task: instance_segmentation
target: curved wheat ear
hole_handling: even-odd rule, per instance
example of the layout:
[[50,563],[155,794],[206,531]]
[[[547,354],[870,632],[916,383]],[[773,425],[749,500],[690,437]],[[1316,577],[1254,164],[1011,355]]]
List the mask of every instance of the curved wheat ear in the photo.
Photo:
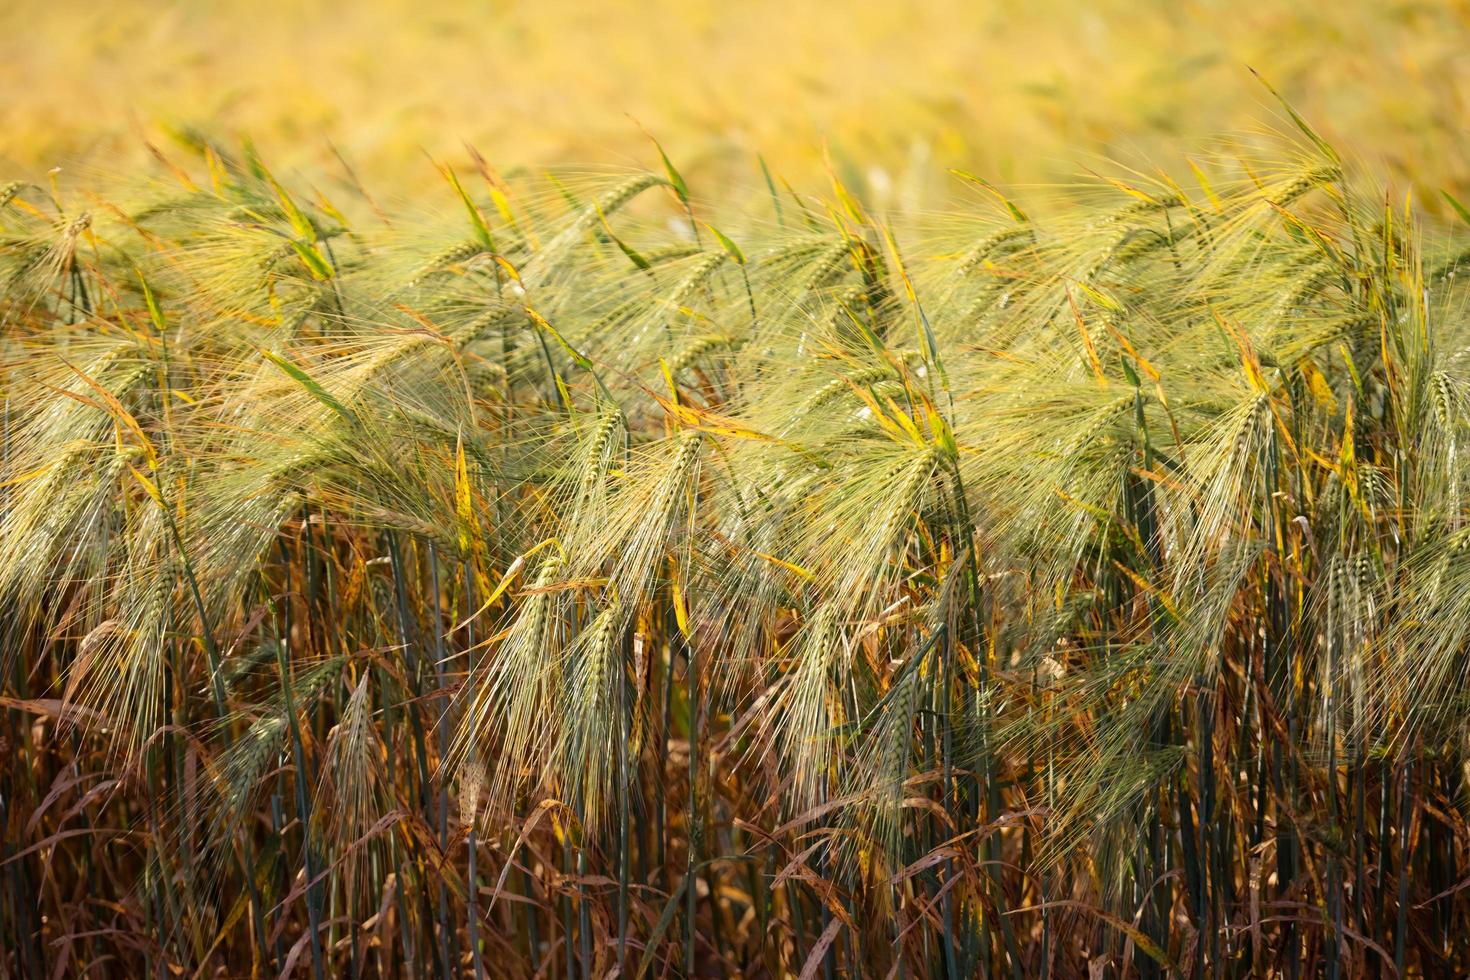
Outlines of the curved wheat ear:
[[960,314],[957,319],[958,323],[965,325],[975,324],[994,308],[1003,311],[1010,303],[1013,287],[1009,280],[1002,278],[996,278],[984,285],[980,293]]
[[1091,446],[1104,431],[1116,423],[1117,419],[1134,405],[1134,394],[1128,393],[1113,400],[1096,411],[1091,421],[1079,431],[1077,436],[1071,441],[1075,452]]
[[574,221],[556,238],[548,249],[564,241],[574,241],[593,229],[604,219],[611,216],[644,191],[668,182],[653,173],[638,173],[615,186],[579,212]]
[[851,392],[854,387],[867,387],[885,381],[895,381],[900,379],[896,369],[886,364],[865,369],[830,380],[821,386],[805,403],[801,414],[805,415],[822,407],[844,394]]
[[841,637],[835,604],[829,602],[821,606],[801,634],[795,656],[795,669],[788,677],[786,690],[782,698],[779,725],[788,759],[793,769],[796,807],[810,805],[818,800],[828,779],[832,749],[829,727],[828,697],[829,675]]
[[1336,275],[1336,270],[1325,258],[1306,264],[1304,269],[1291,280],[1281,298],[1272,308],[1272,318],[1279,318],[1287,315],[1300,306],[1325,283],[1330,282]]
[[770,249],[757,257],[756,264],[764,272],[775,272],[788,265],[796,265],[814,256],[841,240],[829,235],[820,235],[798,239]]
[[853,789],[864,794],[870,802],[875,835],[890,856],[897,856],[904,828],[901,820],[904,781],[908,777],[913,756],[914,728],[919,706],[919,683],[924,652],[920,650],[902,667],[900,675],[872,712],[873,721],[865,739],[864,763],[859,769],[860,777]]
[[522,271],[522,278],[534,282],[541,282],[556,269],[555,260],[567,249],[580,240],[596,226],[643,192],[653,187],[668,184],[666,179],[650,173],[642,173],[629,178],[597,198],[595,204],[584,207],[572,222],[540,251]]
[[847,332],[851,330],[850,322],[855,308],[859,307],[865,299],[867,289],[863,284],[853,283],[840,287],[826,297],[831,306],[830,311],[823,322],[830,328]]
[[654,266],[671,262],[701,254],[704,250],[702,246],[696,243],[688,242],[662,246],[646,250],[642,254],[649,264]]
[[666,297],[665,302],[674,309],[684,305],[687,298],[703,285],[730,257],[724,252],[712,252],[707,254],[697,262],[689,272]]
[[1024,225],[1000,230],[983,239],[962,258],[954,271],[960,276],[967,275],[992,256],[1011,252],[1028,246],[1035,243],[1036,237],[1035,229],[1028,225]]
[[17,180],[8,182],[0,186],[0,209],[6,207],[19,193],[23,189],[28,186],[26,182]]
[[649,595],[656,575],[671,549],[681,550],[690,547],[689,536],[677,534],[680,515],[689,515],[697,481],[704,438],[700,432],[684,434],[672,459],[663,461],[648,476],[658,473],[650,492],[621,493],[613,499],[604,525],[575,536],[567,562],[572,578],[611,578],[613,591],[625,609],[633,609]]
[[1439,370],[1431,374],[1431,386],[1434,398],[1433,402],[1437,420],[1447,431],[1453,431],[1460,423],[1460,400],[1454,388],[1454,383],[1445,371]]
[[1098,228],[1128,220],[1139,216],[1165,212],[1182,206],[1184,200],[1176,195],[1169,195],[1154,201],[1134,201],[1112,211],[1097,221],[1093,226]]
[[1316,350],[1376,327],[1377,318],[1356,314],[1331,319],[1306,336],[1282,345],[1277,352],[1277,360],[1282,364],[1292,363]]
[[1277,207],[1285,207],[1314,188],[1338,181],[1342,176],[1342,169],[1335,164],[1311,169],[1298,175],[1267,195],[1267,199]]
[[581,801],[585,821],[590,827],[599,825],[604,813],[606,792],[613,780],[617,741],[623,728],[617,715],[617,685],[624,683],[615,649],[624,621],[621,605],[615,594],[588,627],[574,654],[575,659],[564,695],[563,727],[557,754],[562,783]]
[[[604,216],[612,213],[644,191],[655,186],[668,185],[669,181],[652,173],[643,173],[630,178],[609,191],[596,202]],[[589,218],[589,214],[584,212],[583,219]],[[595,216],[595,208],[590,213]]]
[[87,544],[84,534],[98,506],[110,496],[110,486],[128,463],[127,454],[100,454],[88,443],[78,440],[62,448],[50,469],[15,496],[0,532],[0,541],[10,559],[0,571],[0,596],[8,597],[41,584],[37,579],[63,581],[90,560],[99,557]]
[[497,304],[490,307],[462,325],[450,329],[444,333],[454,350],[460,350],[477,339],[492,327],[500,324],[509,317],[520,315],[520,308]]
[[283,311],[279,319],[279,331],[282,345],[295,343],[301,335],[302,329],[308,322],[316,311],[314,304],[308,304],[289,311]]
[[[358,370],[348,405],[354,406],[356,398],[368,391],[380,378],[399,365],[406,365],[411,368],[430,368],[443,358],[427,358],[416,356],[422,353],[447,355],[450,351],[458,352],[489,329],[516,312],[513,308],[497,304],[461,325],[447,331],[442,339],[437,337],[414,335],[378,354]],[[488,369],[504,371],[502,365],[490,364]]]
[[676,374],[688,368],[705,355],[720,350],[736,349],[743,343],[741,339],[730,335],[714,334],[699,338],[692,344],[683,350],[669,362],[670,371]]
[[476,759],[479,748],[498,733],[501,739],[490,784],[491,798],[498,805],[514,798],[516,792],[541,769],[551,733],[546,708],[555,701],[555,693],[563,671],[563,652],[559,638],[558,593],[550,590],[563,566],[559,557],[551,555],[541,564],[506,636],[493,654],[478,663],[455,701],[465,707],[444,765],[452,772]]
[[616,409],[605,409],[580,452],[575,474],[576,484],[572,491],[574,495],[566,522],[568,551],[574,555],[586,550],[589,536],[597,536],[607,517],[608,476],[617,447],[626,432],[624,415]]
[[1242,526],[1242,512],[1251,505],[1249,499],[1264,437],[1270,433],[1270,396],[1260,392],[1238,405],[1217,424],[1215,437],[1202,445],[1195,460],[1200,468],[1197,490],[1201,503],[1187,538],[1180,542],[1172,588],[1175,596],[1194,596],[1204,579],[1211,554],[1219,551]]
[[424,280],[438,273],[446,272],[453,266],[479,255],[491,251],[484,244],[476,241],[466,241],[446,248],[433,256],[411,275],[407,284],[411,287],[421,284]]
[[1115,249],[1114,262],[1118,264],[1128,264],[1151,256],[1165,248],[1176,249],[1181,244],[1199,233],[1198,225],[1190,224],[1172,229],[1162,229],[1150,227],[1137,229],[1124,236]]
[[812,263],[807,274],[796,287],[795,294],[798,297],[809,295],[827,284],[839,275],[850,253],[849,247],[846,242],[837,242],[820,253]]
[[[380,762],[382,746],[374,721],[369,685],[370,673],[364,672],[348,699],[339,722],[329,734],[327,745],[328,763],[323,766],[318,794],[329,794],[334,804],[317,813],[323,842],[360,839],[381,814],[379,787],[383,774]],[[344,855],[343,874],[348,891],[354,892],[369,864],[371,849],[363,848]]]

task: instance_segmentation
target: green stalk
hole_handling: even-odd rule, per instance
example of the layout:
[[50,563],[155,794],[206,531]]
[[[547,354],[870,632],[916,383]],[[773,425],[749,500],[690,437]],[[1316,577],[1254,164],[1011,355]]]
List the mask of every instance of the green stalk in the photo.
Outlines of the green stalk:
[[[980,767],[978,778],[985,794],[987,819],[995,819],[1002,811],[999,789],[993,774],[993,762],[990,744],[990,721],[985,708],[988,696],[989,670],[984,642],[985,634],[981,619],[982,596],[979,554],[973,531],[975,525],[971,517],[963,477],[957,460],[951,460],[954,498],[961,523],[966,556],[966,583],[969,596],[970,629],[978,667],[977,711],[979,715]],[[981,861],[987,869],[986,878],[996,886],[992,896],[1001,928],[1004,946],[1013,980],[1021,980],[1020,955],[1008,912],[1002,879],[994,870],[996,858],[994,835],[986,835],[981,842]]]
[[1405,976],[1409,877],[1412,865],[1412,859],[1409,841],[1410,823],[1412,814],[1413,772],[1413,757],[1412,748],[1405,755],[1404,767],[1400,795],[1400,808],[1398,834],[1400,862],[1398,870],[1398,890],[1397,917],[1395,931],[1394,960],[1395,971],[1398,976]]
[[[567,890],[563,888],[561,897],[562,923],[567,980],[574,980],[577,976],[577,962],[574,941],[573,910],[570,896]],[[563,835],[563,849],[562,860],[563,874],[570,874],[574,866],[570,830]]]
[[617,704],[622,738],[618,750],[619,838],[617,915],[618,929],[617,946],[618,976],[626,974],[626,949],[628,933],[628,911],[630,848],[629,838],[630,810],[630,760],[631,722],[627,701],[627,677],[626,664],[631,638],[626,638],[622,646],[625,655],[620,660],[615,682],[617,686]]
[[[405,709],[408,719],[417,768],[419,797],[424,812],[432,821],[435,807],[429,776],[424,728],[419,708],[423,697],[422,660],[416,649],[416,638],[411,635],[412,623],[408,609],[408,587],[396,534],[390,531],[386,535],[393,581],[397,629],[402,661],[409,688],[409,703]],[[444,943],[431,943],[432,948],[443,956],[448,953]],[[425,906],[431,905],[427,890],[422,897]],[[452,969],[452,963],[446,959],[444,966],[446,970]],[[425,915],[425,927],[429,926],[432,917]],[[429,886],[426,877],[422,885],[426,891]]]
[[291,633],[290,564],[284,540],[278,540],[285,579],[286,594],[282,606],[283,627],[277,647],[277,665],[285,702],[295,775],[294,779],[297,813],[302,826],[304,870],[307,882],[306,897],[310,930],[309,941],[315,980],[324,980],[325,973],[320,935],[321,915],[319,900],[319,884],[315,882],[316,872],[310,829],[311,810],[304,750],[294,698],[293,684],[287,656],[287,647]]
[[[435,546],[430,542],[429,552],[435,647],[435,678],[441,692],[446,689],[445,666],[447,654],[444,638],[445,631],[441,603],[441,588],[439,570],[439,560]],[[456,934],[448,909],[449,890],[441,874],[438,885],[438,914],[442,962],[452,965],[458,962]],[[437,825],[440,854],[449,854],[448,829],[448,785],[441,778],[438,796]],[[440,714],[435,726],[439,759],[447,759],[449,747],[449,727],[447,695],[440,703]],[[534,931],[534,915],[531,926]]]
[[685,662],[689,721],[688,742],[688,794],[689,802],[687,820],[688,849],[686,866],[685,913],[684,929],[685,975],[690,978],[696,976],[696,919],[697,889],[694,885],[702,840],[702,826],[698,798],[698,746],[701,722],[696,652],[676,628],[673,634],[683,650]]
[[[201,635],[205,647],[216,714],[226,749],[230,747],[232,740],[218,652],[213,630],[192,563],[185,547],[171,508],[168,504],[156,469],[151,475],[159,506],[164,516],[184,572],[200,623]],[[259,955],[263,958],[269,957],[264,926],[263,909],[255,880],[253,854],[248,828],[242,838],[240,861],[251,909],[251,918]]]
[[[475,980],[483,980],[484,970],[478,932],[478,922],[477,893],[478,889],[476,832],[473,823],[467,833],[468,864],[467,873],[467,905],[468,939],[471,949]],[[455,967],[451,964],[449,968],[452,972]]]
[[[471,948],[475,980],[483,980],[483,967],[478,932],[476,853],[475,821],[478,817],[473,814],[467,836],[468,850],[467,916],[468,920],[468,938]],[[463,573],[465,589],[467,633],[466,676],[473,676],[475,668],[475,633],[472,621],[476,600],[475,586],[472,563],[467,558],[463,564]],[[449,969],[455,969],[451,963]]]

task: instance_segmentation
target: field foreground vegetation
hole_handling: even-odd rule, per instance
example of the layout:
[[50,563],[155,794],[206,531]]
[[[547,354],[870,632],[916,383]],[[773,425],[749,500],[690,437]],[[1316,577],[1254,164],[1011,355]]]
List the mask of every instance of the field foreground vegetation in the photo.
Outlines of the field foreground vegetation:
[[[487,165],[442,169],[438,212],[396,208],[360,185],[331,195],[272,171],[254,150],[201,141],[147,183],[16,182],[0,188],[0,360],[5,376],[0,498],[0,828],[0,963],[11,976],[976,976],[1446,976],[1470,971],[1464,720],[1470,617],[1470,339],[1463,237],[1359,173],[1304,123],[1292,143],[1192,163],[1190,182],[1120,170],[1068,195],[1014,196],[964,173],[953,212],[877,211],[834,175],[819,197],[767,173],[739,207],[710,204],[666,157],[650,172],[501,175]],[[1452,194],[1435,211],[1470,221]]]

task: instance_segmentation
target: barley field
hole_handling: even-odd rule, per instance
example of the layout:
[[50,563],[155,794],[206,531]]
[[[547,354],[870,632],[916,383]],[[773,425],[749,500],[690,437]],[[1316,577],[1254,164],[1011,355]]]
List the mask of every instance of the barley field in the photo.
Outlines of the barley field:
[[0,977],[824,978],[1452,977],[1470,974],[1470,141],[1470,5],[1460,2],[922,1],[910,4],[482,2],[14,3],[0,13],[0,842]]

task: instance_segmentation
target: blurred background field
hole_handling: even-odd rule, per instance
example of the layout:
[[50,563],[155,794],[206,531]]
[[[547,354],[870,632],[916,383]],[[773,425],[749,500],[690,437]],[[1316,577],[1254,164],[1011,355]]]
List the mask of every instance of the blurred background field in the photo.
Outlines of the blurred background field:
[[312,168],[330,163],[334,144],[372,186],[408,195],[434,175],[424,158],[462,159],[470,142],[497,166],[589,163],[634,166],[657,163],[637,123],[657,134],[689,175],[751,175],[754,152],[797,185],[819,175],[823,146],[847,179],[878,201],[913,206],[950,165],[1010,183],[1070,180],[1093,158],[1173,162],[1199,138],[1282,127],[1278,109],[1247,68],[1259,70],[1336,145],[1423,201],[1470,186],[1464,122],[1470,87],[1470,5],[1454,0],[1235,3],[1222,0],[1015,0],[824,4],[788,0],[592,2],[586,0],[330,3],[321,0],[200,3],[11,1],[0,16],[0,167],[24,177],[58,165],[108,164],[142,152],[141,132],[156,139],[191,130],[226,140],[248,133],[278,165]]

